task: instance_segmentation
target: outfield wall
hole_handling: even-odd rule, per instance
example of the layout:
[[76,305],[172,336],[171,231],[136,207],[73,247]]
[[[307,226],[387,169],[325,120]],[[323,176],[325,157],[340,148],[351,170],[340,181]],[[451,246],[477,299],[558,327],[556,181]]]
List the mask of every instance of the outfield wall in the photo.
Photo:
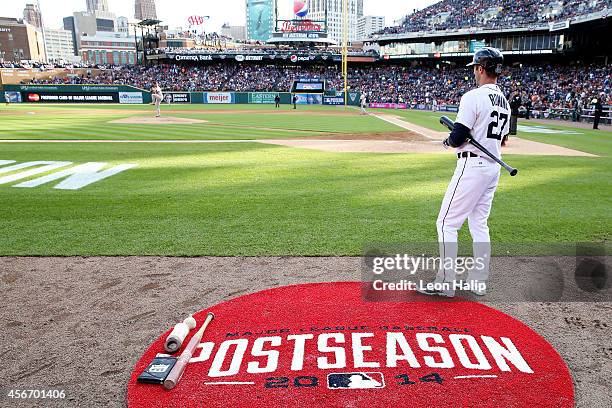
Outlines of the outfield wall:
[[[150,92],[130,86],[120,85],[29,85],[7,84],[0,93],[0,102],[4,102],[7,98],[10,103],[109,103],[132,104],[146,104],[152,101]],[[274,104],[276,95],[280,96],[281,104],[291,104],[294,94],[287,92],[165,92],[165,99],[172,103],[183,104]],[[344,105],[344,95],[333,96],[321,94],[315,94],[297,93],[297,103],[315,105]],[[360,92],[349,92],[349,105],[358,106],[360,97]]]
[[120,85],[24,85],[8,84],[3,86],[3,102],[7,100],[11,103],[113,103],[134,104],[151,103],[151,98],[150,93],[141,89],[130,86]]

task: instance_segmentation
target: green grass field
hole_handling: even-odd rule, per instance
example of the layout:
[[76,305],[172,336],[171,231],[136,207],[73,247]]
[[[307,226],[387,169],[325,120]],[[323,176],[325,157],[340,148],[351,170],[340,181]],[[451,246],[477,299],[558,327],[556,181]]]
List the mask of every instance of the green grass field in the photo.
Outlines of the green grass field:
[[[345,133],[398,132],[402,129],[372,117],[354,115],[355,110],[350,110],[351,115],[330,115],[329,113],[343,113],[342,108],[326,108],[318,106],[300,106],[299,110],[295,111],[285,104],[280,111],[265,105],[235,105],[229,108],[221,105],[175,105],[169,106],[163,105],[164,116],[206,120],[208,123],[180,125],[166,124],[158,126],[109,123],[116,120],[134,116],[143,117],[153,117],[154,107],[147,105],[73,105],[69,107],[59,105],[11,105],[1,109],[7,114],[0,116],[0,139],[37,139],[90,140],[100,139],[125,140],[179,140],[192,139],[215,140],[246,140],[305,137],[336,132]],[[236,113],[220,112],[230,109]]]
[[[0,255],[360,255],[365,244],[372,242],[407,243],[435,241],[435,219],[445,190],[454,169],[454,158],[449,155],[347,153],[330,153],[247,142],[199,144],[75,143],[0,143],[0,160],[30,161],[41,160],[67,160],[78,164],[92,161],[139,164],[134,168],[76,191],[54,189],[55,182],[32,188],[13,188],[14,183],[0,184]],[[517,155],[505,157],[521,171],[517,179],[502,175],[489,224],[493,241],[508,243],[602,242],[609,240],[611,225],[612,134],[581,129],[571,135],[530,134],[521,136],[597,154],[597,158]],[[339,108],[309,108],[309,115],[277,115],[264,106],[237,107],[234,114],[215,112],[219,107],[181,105],[176,116],[202,118],[212,122],[200,125],[165,125],[154,131],[149,126],[111,125],[107,121],[131,116],[149,106],[20,106],[0,107],[0,139],[209,139],[213,140],[300,137],[322,133],[346,133],[403,131],[374,117],[328,115]],[[432,112],[400,112],[407,120],[440,130]],[[469,238],[464,227],[463,238]]]

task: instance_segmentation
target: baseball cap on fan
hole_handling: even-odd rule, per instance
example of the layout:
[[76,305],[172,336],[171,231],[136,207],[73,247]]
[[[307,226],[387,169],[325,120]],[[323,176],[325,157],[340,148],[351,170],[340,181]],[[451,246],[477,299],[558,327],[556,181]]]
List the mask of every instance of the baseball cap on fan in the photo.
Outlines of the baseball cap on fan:
[[504,57],[502,53],[498,49],[490,47],[485,47],[475,52],[473,57],[473,61],[465,66],[470,66],[479,65],[483,67],[489,74],[493,74],[497,75],[501,74],[503,66],[504,61]]

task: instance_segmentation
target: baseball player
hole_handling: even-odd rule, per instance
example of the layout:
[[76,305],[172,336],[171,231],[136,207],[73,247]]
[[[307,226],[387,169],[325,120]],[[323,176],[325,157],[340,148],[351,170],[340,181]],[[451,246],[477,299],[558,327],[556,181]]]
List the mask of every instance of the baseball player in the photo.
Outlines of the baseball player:
[[[449,136],[443,143],[446,148],[451,147],[456,148],[457,166],[443,200],[437,221],[437,229],[441,260],[451,259],[453,266],[457,257],[457,245],[458,231],[467,219],[473,243],[474,259],[478,265],[470,270],[466,279],[461,277],[462,281],[469,285],[471,291],[479,295],[486,294],[486,283],[489,273],[490,251],[490,237],[487,222],[491,209],[493,199],[500,175],[500,166],[467,141],[471,138],[479,142],[497,157],[501,158],[501,141],[509,132],[509,124],[511,112],[509,104],[497,83],[497,77],[501,74],[504,60],[502,53],[494,48],[484,48],[474,54],[473,61],[467,66],[472,66],[478,87],[466,93],[461,99],[457,117],[453,130]],[[421,293],[451,297],[455,295],[455,267],[444,265],[439,269],[432,289],[420,290]]]
[[367,100],[365,93],[362,93],[360,99],[360,106],[361,114],[363,115],[367,114],[366,108]]
[[160,106],[163,100],[163,94],[161,89],[158,83],[156,81],[153,86],[151,91],[152,95],[152,100],[156,108],[156,116],[154,117],[160,117]]

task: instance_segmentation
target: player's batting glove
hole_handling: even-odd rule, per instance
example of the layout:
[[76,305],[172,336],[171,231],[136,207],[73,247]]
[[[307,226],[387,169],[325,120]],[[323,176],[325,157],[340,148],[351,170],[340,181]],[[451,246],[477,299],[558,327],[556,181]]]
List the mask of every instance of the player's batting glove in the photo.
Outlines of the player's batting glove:
[[445,149],[448,149],[452,147],[450,143],[448,138],[446,139],[442,142],[442,143]]

